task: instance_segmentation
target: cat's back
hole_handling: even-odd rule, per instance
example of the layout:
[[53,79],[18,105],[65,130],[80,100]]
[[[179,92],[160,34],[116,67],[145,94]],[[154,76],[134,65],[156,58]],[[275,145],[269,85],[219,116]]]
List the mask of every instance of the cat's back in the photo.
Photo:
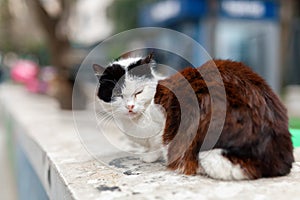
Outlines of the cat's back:
[[219,76],[221,77],[224,84],[243,86],[247,84],[250,84],[254,86],[257,86],[262,89],[269,89],[269,87],[263,78],[262,78],[249,67],[242,63],[243,62],[239,62],[228,60],[212,60],[207,62],[198,68],[197,69],[200,73],[202,77],[200,77],[206,80],[211,81],[209,80],[214,80]]
[[[233,93],[239,93],[244,92],[244,93],[266,91],[271,91],[271,89],[265,81],[257,74],[250,68],[243,64],[244,63],[228,60],[210,60],[201,66],[197,68],[188,67],[168,78],[160,81],[158,85],[162,85],[166,87],[170,90],[175,91],[186,91],[185,89],[190,85],[196,93],[199,92],[203,94],[209,94],[208,86],[217,87],[225,87],[226,92]],[[168,92],[163,90],[163,88],[158,87],[163,93]]]
[[[214,95],[219,96],[227,102],[227,111],[237,110],[239,112],[245,110],[261,117],[266,120],[274,121],[274,117],[282,121],[287,125],[287,118],[286,109],[278,97],[264,79],[243,63],[229,60],[211,60],[197,68],[190,67],[183,70],[166,79],[159,81],[157,88],[157,92],[155,96],[155,103],[163,105],[166,109],[172,105],[170,104],[177,104],[177,98],[181,98],[182,103],[185,98],[187,102],[196,95],[200,104],[206,105],[210,104],[210,92],[214,90]],[[188,110],[193,110],[188,103],[181,106]]]

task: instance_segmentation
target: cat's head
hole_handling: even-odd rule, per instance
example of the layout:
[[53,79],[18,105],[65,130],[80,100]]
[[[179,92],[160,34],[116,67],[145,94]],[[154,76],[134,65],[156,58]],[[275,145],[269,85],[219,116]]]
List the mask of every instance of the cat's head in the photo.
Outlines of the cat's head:
[[156,64],[152,57],[154,56],[151,54],[145,57],[134,57],[122,58],[111,63],[106,68],[95,64],[93,66],[96,75],[99,81],[99,87],[97,92],[97,96],[100,100],[106,111],[113,112],[118,115],[132,117],[130,118],[141,116],[145,110],[150,104],[155,94],[158,77],[154,71]]

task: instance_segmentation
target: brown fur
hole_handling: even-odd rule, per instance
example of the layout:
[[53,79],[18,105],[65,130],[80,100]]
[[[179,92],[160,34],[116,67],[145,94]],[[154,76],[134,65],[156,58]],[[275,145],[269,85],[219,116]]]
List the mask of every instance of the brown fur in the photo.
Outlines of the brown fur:
[[[163,143],[168,146],[168,168],[175,170],[179,170],[186,174],[195,174],[198,168],[198,155],[210,123],[212,108],[208,87],[214,89],[216,93],[222,95],[221,90],[221,86],[216,80],[216,74],[213,69],[216,65],[222,77],[226,93],[226,116],[224,126],[220,136],[214,148],[220,148],[224,150],[223,156],[227,157],[232,163],[240,165],[250,179],[279,176],[285,175],[289,173],[294,159],[291,138],[288,128],[288,124],[287,111],[279,99],[263,79],[242,63],[225,60],[214,60],[214,62],[208,62],[199,68],[188,68],[166,79],[159,82],[155,98],[155,103],[163,106],[166,112],[166,124],[163,136]],[[199,122],[195,122],[199,113],[194,112],[196,109],[189,104],[190,99],[196,94],[200,113]],[[220,118],[222,115],[222,109],[216,100],[213,109],[219,110]],[[181,119],[181,110],[188,113],[190,117]],[[178,132],[180,122],[183,122],[184,131]],[[193,92],[188,92],[187,85],[193,88]],[[205,82],[199,72],[205,76]]]

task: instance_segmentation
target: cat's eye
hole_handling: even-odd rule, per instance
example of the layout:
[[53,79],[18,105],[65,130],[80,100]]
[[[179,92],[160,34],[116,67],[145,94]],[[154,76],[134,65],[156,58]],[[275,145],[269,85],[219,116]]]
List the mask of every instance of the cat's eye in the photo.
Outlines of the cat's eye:
[[143,90],[141,90],[137,92],[134,94],[135,97],[143,92]]

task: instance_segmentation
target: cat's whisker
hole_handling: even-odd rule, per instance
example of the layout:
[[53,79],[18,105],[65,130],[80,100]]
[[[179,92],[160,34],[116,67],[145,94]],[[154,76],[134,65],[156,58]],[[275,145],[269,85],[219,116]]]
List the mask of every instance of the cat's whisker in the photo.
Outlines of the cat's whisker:
[[142,111],[141,113],[146,119],[147,120],[151,120],[151,118],[147,113],[146,115],[145,111]]
[[111,121],[112,118],[109,116],[103,116],[105,117],[101,117],[99,121],[98,120],[97,125],[104,124],[109,121]]
[[104,121],[111,118],[111,116],[107,115],[99,115],[96,117],[100,119],[100,122]]
[[104,111],[100,111],[98,112],[97,113],[97,117],[99,120],[97,121],[97,125],[102,125],[106,126],[107,125],[113,120],[113,116],[109,113]]

